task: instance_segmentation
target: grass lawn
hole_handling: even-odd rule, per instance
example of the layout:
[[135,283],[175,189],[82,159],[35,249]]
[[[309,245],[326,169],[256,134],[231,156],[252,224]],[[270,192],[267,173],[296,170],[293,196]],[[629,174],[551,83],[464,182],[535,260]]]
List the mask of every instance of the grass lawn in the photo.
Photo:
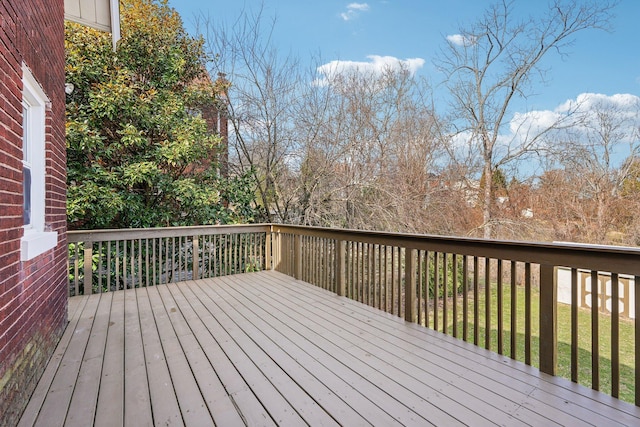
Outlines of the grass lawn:
[[[635,399],[634,370],[634,351],[635,346],[633,321],[621,318],[619,330],[620,390],[620,399],[633,403]],[[591,345],[591,311],[579,308],[578,315],[578,382],[588,387],[592,386]],[[569,305],[558,304],[558,375],[567,378],[571,378],[571,311]],[[600,391],[611,394],[611,319],[609,315],[599,314]],[[517,287],[516,356],[516,360],[525,361],[524,331],[525,295],[524,287]],[[539,367],[539,295],[537,290],[532,290],[531,349],[531,365]],[[503,289],[503,354],[510,356],[510,330],[511,293],[510,287],[505,285]],[[491,350],[498,353],[497,300],[497,291],[494,286],[491,295]],[[478,304],[479,310],[478,322],[479,336],[478,346],[485,347],[485,293],[484,288],[479,294]],[[473,296],[470,292],[468,305],[469,321],[468,341],[473,341]],[[462,338],[462,297],[458,296],[458,337]],[[452,311],[449,307],[448,333],[452,334]],[[433,311],[430,311],[430,322],[429,327],[433,327]],[[439,313],[439,323],[442,328],[442,312],[440,308]]]

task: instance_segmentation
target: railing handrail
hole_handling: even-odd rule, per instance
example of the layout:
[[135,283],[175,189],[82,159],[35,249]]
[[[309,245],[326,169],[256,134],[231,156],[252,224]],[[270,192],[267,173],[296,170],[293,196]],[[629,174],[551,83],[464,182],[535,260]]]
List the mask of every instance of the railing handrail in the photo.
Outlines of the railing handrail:
[[636,276],[640,276],[640,248],[559,242],[540,242],[497,240],[466,237],[459,237],[404,233],[327,228],[290,225],[271,224],[272,232],[293,232],[304,235],[354,241],[365,243],[388,245],[400,245],[408,248],[491,258],[504,258],[505,254],[514,261],[583,269],[609,271]]
[[503,258],[507,253],[509,259],[515,261],[582,269],[608,271],[640,277],[640,248],[598,245],[563,242],[542,242],[495,240],[467,237],[440,236],[434,235],[316,227],[263,223],[265,224],[219,225],[121,229],[87,230],[68,231],[67,239],[69,243],[84,242],[88,243],[104,241],[148,239],[167,237],[184,237],[203,236],[247,232],[284,233],[288,232],[303,235],[386,245],[398,245],[413,249],[491,258]]
[[207,235],[230,234],[234,234],[244,232],[268,232],[272,229],[270,224],[247,224],[243,225],[215,225],[193,226],[169,227],[145,228],[117,229],[89,230],[80,230],[68,231],[67,236],[68,243],[85,242],[94,242],[120,240],[148,239],[166,237],[187,237]]

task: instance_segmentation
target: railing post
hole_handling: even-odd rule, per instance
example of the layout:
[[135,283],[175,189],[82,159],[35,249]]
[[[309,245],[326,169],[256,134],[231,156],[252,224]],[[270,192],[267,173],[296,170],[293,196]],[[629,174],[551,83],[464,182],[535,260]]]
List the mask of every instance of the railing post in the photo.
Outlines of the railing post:
[[198,237],[200,236],[195,235],[192,240],[193,254],[193,272],[192,276],[193,280],[198,280],[199,278],[199,241]]
[[345,296],[346,292],[346,242],[340,239],[336,241],[336,276],[337,282],[336,291],[337,295],[341,296]]
[[272,253],[272,228],[270,225],[270,229],[266,232],[265,241],[265,270],[273,270]]
[[278,232],[274,232],[273,227],[271,230],[271,249],[272,265],[272,269],[276,271],[281,271],[281,267],[283,262],[284,252],[282,238],[281,234]]
[[416,295],[416,262],[415,264],[416,249],[407,248],[405,252],[405,321],[416,323],[416,304],[417,300]]
[[539,345],[540,371],[552,375],[556,375],[557,361],[557,284],[555,267],[552,265],[546,265],[542,264],[540,268],[540,336]]
[[300,280],[302,279],[302,236],[299,234],[295,234],[294,237],[294,278]]
[[90,243],[85,243],[84,254],[84,263],[83,267],[84,279],[84,286],[83,295],[92,295],[92,272],[93,274],[92,265],[92,254],[93,242],[88,242]]

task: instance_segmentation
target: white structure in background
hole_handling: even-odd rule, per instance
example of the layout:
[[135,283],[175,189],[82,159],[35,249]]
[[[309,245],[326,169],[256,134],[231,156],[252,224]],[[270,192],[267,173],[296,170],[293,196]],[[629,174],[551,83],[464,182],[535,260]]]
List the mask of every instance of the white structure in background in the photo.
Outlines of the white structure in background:
[[76,22],[100,30],[112,33],[114,51],[120,36],[120,23],[119,0],[64,0],[65,19],[71,21]]
[[[592,305],[592,300],[594,289],[598,297],[598,306],[602,312],[611,313],[612,302],[611,273],[599,273],[597,287],[593,286],[591,278],[591,272],[586,270],[578,270],[578,306],[584,308],[590,308]],[[619,275],[619,312],[622,317],[635,319],[635,307],[633,303],[635,299],[635,282],[633,276],[623,275]],[[558,289],[558,300],[559,302],[571,305],[571,269],[562,267],[558,267],[556,270]]]
[[524,218],[532,218],[534,217],[534,213],[532,209],[530,208],[526,208],[521,211],[521,216]]

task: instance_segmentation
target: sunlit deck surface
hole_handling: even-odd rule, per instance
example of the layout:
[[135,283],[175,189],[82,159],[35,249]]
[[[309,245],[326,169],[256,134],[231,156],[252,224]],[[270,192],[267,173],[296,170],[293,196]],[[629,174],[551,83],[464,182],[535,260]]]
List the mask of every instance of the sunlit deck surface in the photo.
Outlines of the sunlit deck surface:
[[640,409],[568,381],[545,375],[530,367],[419,326],[275,272],[260,272],[71,298],[69,302],[69,326],[23,416],[22,425],[71,426],[108,425],[214,425],[224,426],[247,425],[342,425],[347,426],[436,425],[531,425],[538,426],[563,425],[640,425]]

